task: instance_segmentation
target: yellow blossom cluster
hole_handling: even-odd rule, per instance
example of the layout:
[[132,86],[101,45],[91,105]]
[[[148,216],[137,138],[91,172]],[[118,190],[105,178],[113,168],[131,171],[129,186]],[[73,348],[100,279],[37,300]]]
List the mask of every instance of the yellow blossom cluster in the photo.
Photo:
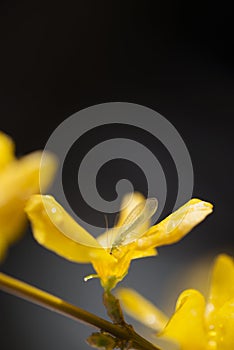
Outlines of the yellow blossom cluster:
[[158,332],[158,336],[170,339],[179,344],[182,350],[229,350],[234,349],[234,262],[233,258],[225,254],[221,254],[216,258],[213,269],[209,294],[207,299],[197,290],[191,289],[183,291],[179,297],[176,304],[175,313],[168,319],[166,315],[149,301],[135,291],[130,289],[124,288],[118,290],[117,294],[126,312],[139,321],[152,328]]

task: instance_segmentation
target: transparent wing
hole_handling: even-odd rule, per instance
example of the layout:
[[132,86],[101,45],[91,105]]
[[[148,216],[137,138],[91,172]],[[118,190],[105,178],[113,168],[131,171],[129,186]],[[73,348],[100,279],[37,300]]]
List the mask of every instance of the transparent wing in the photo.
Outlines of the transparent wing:
[[146,201],[135,206],[125,220],[122,226],[116,229],[118,230],[113,243],[112,248],[125,244],[127,244],[133,241],[142,236],[143,232],[137,232],[139,227],[141,226],[153,216],[156,211],[158,207],[158,202],[156,198],[150,198],[146,200]]

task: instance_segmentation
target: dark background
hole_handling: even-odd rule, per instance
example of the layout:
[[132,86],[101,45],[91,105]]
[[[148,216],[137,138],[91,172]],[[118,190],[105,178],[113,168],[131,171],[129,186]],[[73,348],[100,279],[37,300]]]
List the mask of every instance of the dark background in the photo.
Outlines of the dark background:
[[[160,1],[148,2],[80,1],[57,3],[2,1],[0,7],[1,66],[0,85],[1,102],[0,107],[1,129],[15,139],[18,156],[37,149],[42,149],[53,130],[65,119],[79,110],[95,104],[114,101],[132,102],[152,108],[168,119],[176,128],[186,143],[192,159],[195,174],[194,195],[215,203],[215,213],[181,242],[173,246],[159,249],[159,257],[134,262],[130,273],[122,284],[136,288],[167,311],[171,312],[177,295],[184,288],[197,286],[187,276],[190,266],[207,257],[209,264],[218,251],[233,254],[233,233],[232,229],[233,209],[232,201],[233,191],[233,131],[232,122],[234,110],[233,13],[227,2]],[[96,280],[85,284],[81,278],[91,272],[90,266],[69,263],[38,246],[29,233],[11,251],[1,270],[58,295],[80,306],[105,316],[101,301],[101,288]],[[19,349],[88,349],[83,340],[91,332],[88,327],[80,325],[1,292],[0,297],[0,329],[1,349],[8,350]],[[103,193],[110,191],[110,184],[103,180],[98,186],[104,186]],[[208,266],[205,262],[199,273],[207,272]],[[138,184],[138,188],[144,190],[144,180]],[[82,147],[89,147],[88,137]],[[97,135],[105,137],[105,129]],[[136,170],[129,167],[129,176]]]

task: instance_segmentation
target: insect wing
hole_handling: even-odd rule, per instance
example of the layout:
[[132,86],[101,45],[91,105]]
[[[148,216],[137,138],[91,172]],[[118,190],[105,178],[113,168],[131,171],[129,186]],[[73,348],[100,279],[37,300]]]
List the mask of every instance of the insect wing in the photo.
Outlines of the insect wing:
[[156,198],[149,198],[143,203],[138,204],[130,213],[125,220],[123,225],[119,228],[114,241],[112,247],[115,247],[120,245],[127,244],[135,240],[140,237],[145,233],[139,228],[144,224],[153,216],[156,211],[158,206],[158,202]]

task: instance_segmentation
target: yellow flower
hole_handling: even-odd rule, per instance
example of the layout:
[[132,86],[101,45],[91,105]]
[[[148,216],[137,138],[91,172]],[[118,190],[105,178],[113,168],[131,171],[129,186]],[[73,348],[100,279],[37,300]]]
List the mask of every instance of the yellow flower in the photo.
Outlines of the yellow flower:
[[138,320],[160,332],[159,336],[173,340],[179,344],[182,350],[229,350],[234,349],[234,259],[224,254],[222,254],[217,257],[214,265],[209,295],[207,302],[201,293],[196,290],[190,289],[181,293],[176,304],[175,312],[167,323],[167,317],[153,305],[136,292],[130,289],[120,289],[117,294],[126,312]]
[[40,193],[39,171],[43,171],[40,178],[42,189],[46,189],[52,179],[56,166],[56,159],[50,154],[44,154],[42,163],[42,152],[34,152],[17,160],[14,154],[14,144],[11,138],[0,131],[0,261],[3,259],[9,246],[17,240],[21,235],[25,227],[26,221],[26,216],[24,210],[25,203],[32,194]]
[[74,262],[92,264],[105,290],[109,290],[115,287],[118,282],[122,280],[127,273],[132,259],[156,255],[156,247],[173,243],[179,240],[191,230],[196,225],[212,212],[212,204],[196,199],[191,200],[160,223],[150,228],[150,219],[156,209],[157,200],[153,199],[146,200],[140,193],[135,193],[130,195],[126,195],[123,200],[118,221],[115,227],[101,235],[96,239],[70,217],[54,198],[50,196],[32,196],[29,200],[26,207],[26,211],[31,222],[35,239],[43,246],[68,259]]

